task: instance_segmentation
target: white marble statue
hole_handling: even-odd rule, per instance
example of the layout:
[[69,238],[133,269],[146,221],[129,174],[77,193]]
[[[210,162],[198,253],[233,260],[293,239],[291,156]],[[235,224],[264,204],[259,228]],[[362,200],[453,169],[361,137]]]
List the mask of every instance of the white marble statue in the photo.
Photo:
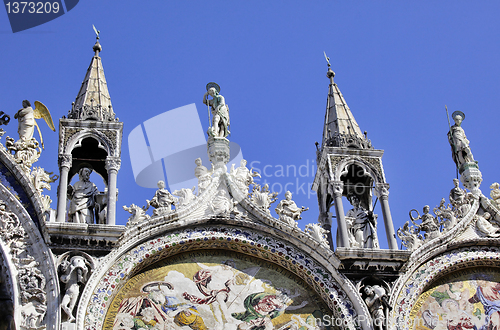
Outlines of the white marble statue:
[[94,219],[95,197],[99,192],[95,184],[89,181],[90,175],[92,171],[91,169],[84,167],[79,170],[79,181],[74,184],[74,186],[68,185],[68,199],[70,200],[70,204],[68,212],[68,217],[70,222],[79,223],[85,223],[92,224]]
[[410,251],[416,250],[418,248],[422,245],[423,237],[419,232],[417,228],[410,226],[409,221],[406,221],[402,228],[399,228],[397,232],[398,237],[401,239],[403,245]]
[[491,217],[490,213],[486,212],[482,215],[477,215],[475,216],[476,220],[476,226],[479,232],[480,232],[486,236],[489,237],[495,238],[500,237],[500,228],[497,226],[493,225],[490,221]]
[[301,213],[308,210],[310,208],[302,207],[300,209],[292,199],[292,194],[289,190],[285,194],[285,199],[280,201],[275,210],[279,217],[279,219],[293,227],[297,227],[298,225],[297,220],[301,220]]
[[439,206],[434,208],[433,211],[434,213],[437,217],[438,223],[438,227],[443,226],[443,232],[445,232],[453,228],[457,222],[456,216],[455,215],[456,211],[451,208],[449,204],[445,208],[445,200],[443,197],[442,199]]
[[[209,129],[210,136],[217,137],[227,137],[230,133],[229,129],[230,127],[229,114],[229,110],[226,104],[223,96],[219,94],[220,88],[217,84],[213,83],[209,83],[207,86],[207,91],[203,97],[203,103],[211,107],[212,119],[212,125]],[[212,96],[212,100],[208,100],[209,95]]]
[[494,205],[498,208],[500,208],[500,184],[496,182],[490,186],[491,191],[490,192],[490,196],[493,201]]
[[157,182],[158,189],[154,196],[151,200],[147,200],[147,205],[156,208],[153,212],[153,216],[165,214],[171,212],[171,206],[175,204],[176,200],[165,187],[165,182],[161,180]]
[[145,213],[147,209],[145,206],[141,207],[138,206],[132,203],[130,207],[124,206],[123,205],[123,209],[131,214],[132,215],[128,218],[127,225],[127,226],[136,224],[151,218]]
[[262,210],[270,214],[269,208],[271,204],[275,202],[277,198],[278,193],[274,192],[272,194],[269,190],[269,185],[265,184],[261,189],[261,186],[257,184],[254,184],[252,192],[250,199],[255,204]]
[[355,195],[351,195],[349,200],[353,208],[347,212],[346,219],[351,247],[364,248],[378,248],[379,246],[376,230],[376,215],[362,207],[359,198]]
[[194,194],[196,187],[192,187],[191,189],[185,188],[173,191],[172,194],[173,195],[178,197],[178,202],[177,200],[176,206],[177,208],[185,206],[191,203],[196,197]]
[[214,198],[210,203],[210,207],[213,213],[217,215],[222,214],[229,214],[232,210],[234,206],[234,204],[232,200],[228,197],[228,193],[224,190],[219,190]]
[[53,172],[46,172],[43,168],[39,167],[34,167],[30,173],[30,178],[31,182],[37,191],[40,197],[42,202],[42,206],[44,210],[48,210],[52,201],[49,196],[43,194],[43,189],[51,190],[51,185],[49,184],[54,182],[58,179],[58,175],[53,175],[52,176]]
[[14,114],[14,119],[18,119],[18,129],[19,139],[27,140],[31,140],[33,137],[35,123],[34,112],[33,108],[28,100],[23,100],[22,104],[23,108],[17,111],[15,115]]
[[20,141],[21,140],[27,141],[32,140],[35,126],[37,127],[40,136],[40,140],[43,148],[43,144],[44,145],[42,136],[35,119],[43,118],[51,130],[55,131],[55,129],[52,118],[49,111],[45,105],[39,101],[35,101],[35,109],[32,108],[30,102],[27,100],[23,100],[22,104],[23,108],[18,110],[14,116],[15,119],[18,119],[18,132]]
[[252,170],[251,168],[250,170],[246,167],[247,161],[244,159],[242,159],[238,168],[235,168],[234,164],[231,165],[230,173],[234,179],[234,181],[238,188],[245,193],[248,194],[249,186],[254,183],[253,177],[261,177],[259,173]]
[[316,223],[312,224],[307,224],[305,227],[305,232],[309,235],[315,240],[326,247],[329,247],[328,239],[327,238],[327,234],[329,231],[324,229],[319,223]]
[[62,274],[60,277],[61,282],[65,284],[65,293],[61,302],[61,307],[68,317],[68,322],[72,323],[75,319],[73,313],[80,291],[80,284],[85,284],[87,280],[89,271],[88,263],[84,257],[80,256],[73,256],[69,261],[65,260],[61,263],[60,267]]
[[[410,218],[414,225],[421,231],[425,231],[425,239],[432,239],[436,237],[440,236],[440,232],[439,227],[440,225],[437,218],[429,214],[430,208],[427,204],[423,208],[423,214],[421,215],[415,210],[410,210]],[[417,218],[414,218],[411,212],[414,211],[417,213]],[[421,224],[416,223],[417,220],[421,220]]]
[[459,187],[460,182],[457,178],[453,179],[454,184],[454,188],[452,188],[449,195],[449,199],[455,213],[457,217],[463,217],[467,213],[471,206],[469,203],[469,196],[465,190]]
[[384,288],[378,285],[368,285],[363,288],[363,290],[366,296],[365,302],[368,308],[373,319],[373,328],[377,330],[383,330],[385,327],[385,309],[389,308],[388,299],[387,294]]
[[196,166],[195,171],[195,176],[198,180],[198,195],[200,195],[208,186],[211,182],[212,180],[212,176],[214,169],[208,170],[204,165],[203,167],[201,158],[197,158],[195,161]]
[[449,142],[452,148],[452,157],[458,168],[465,163],[470,162],[474,162],[473,156],[469,146],[469,141],[466,136],[464,131],[461,126],[462,121],[465,119],[464,113],[460,111],[455,111],[452,115],[455,125],[451,126],[448,136]]

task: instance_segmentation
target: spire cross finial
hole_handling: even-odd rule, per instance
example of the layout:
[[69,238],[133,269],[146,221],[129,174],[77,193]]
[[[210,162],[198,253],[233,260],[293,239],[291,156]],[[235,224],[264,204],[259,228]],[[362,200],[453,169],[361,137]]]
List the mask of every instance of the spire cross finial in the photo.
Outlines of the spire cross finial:
[[327,56],[325,51],[324,50],[324,55],[327,62],[328,68],[332,67],[331,66],[330,61],[329,63],[330,58]]
[[100,31],[96,29],[96,28],[93,24],[93,29],[96,34],[96,39],[99,40],[100,38],[99,37]]
[[99,52],[102,51],[102,48],[99,42],[99,37],[100,31],[96,29],[94,25],[93,26],[94,31],[96,34],[96,42],[94,46],[93,45],[93,49],[95,52],[95,56],[99,56]]
[[326,54],[326,52],[324,52],[324,55],[327,62],[328,68],[327,76],[330,80],[330,83],[333,84],[333,79],[335,75],[335,74],[331,68],[330,59]]

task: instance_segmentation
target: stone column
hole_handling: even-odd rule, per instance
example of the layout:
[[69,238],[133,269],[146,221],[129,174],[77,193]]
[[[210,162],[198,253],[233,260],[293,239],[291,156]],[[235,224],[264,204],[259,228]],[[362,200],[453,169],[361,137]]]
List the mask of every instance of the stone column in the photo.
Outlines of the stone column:
[[58,161],[60,170],[60,174],[58,192],[57,214],[56,219],[57,222],[65,222],[66,210],[67,201],[67,197],[68,177],[69,171],[72,165],[72,154],[63,154],[59,156]]
[[331,249],[334,250],[333,241],[331,230],[332,226],[332,213],[330,212],[321,212],[318,217],[318,221],[325,230],[328,230],[327,237],[328,242]]
[[375,186],[375,195],[379,198],[383,216],[385,228],[389,249],[394,250],[398,250],[398,247],[395,234],[394,227],[388,201],[389,190],[389,184],[385,183],[377,183]]
[[116,186],[117,182],[117,173],[120,168],[121,162],[120,158],[116,157],[106,157],[106,163],[105,167],[108,173],[108,199],[106,221],[107,225],[115,225],[116,220],[116,210],[117,190]]
[[335,206],[336,214],[338,229],[337,243],[337,247],[346,247],[346,248],[350,247],[349,239],[343,206],[342,197],[344,183],[341,181],[334,181],[331,183],[331,187],[333,190],[333,194],[335,198]]

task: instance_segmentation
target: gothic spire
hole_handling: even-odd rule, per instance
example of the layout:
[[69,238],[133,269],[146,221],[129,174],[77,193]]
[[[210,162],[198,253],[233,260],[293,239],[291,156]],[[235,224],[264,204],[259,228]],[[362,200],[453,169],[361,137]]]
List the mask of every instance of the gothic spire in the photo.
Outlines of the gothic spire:
[[96,42],[93,47],[94,53],[89,67],[86,74],[79,92],[68,116],[71,119],[73,119],[107,121],[115,121],[115,114],[114,114],[101,60],[99,53],[103,50],[99,42],[99,31],[96,30],[97,38]]
[[327,76],[330,80],[325,119],[324,129],[323,133],[322,146],[358,148],[361,149],[372,148],[370,141],[362,133],[357,123],[344,98],[338,87],[334,82],[334,78],[335,74],[330,67],[328,62],[328,67]]

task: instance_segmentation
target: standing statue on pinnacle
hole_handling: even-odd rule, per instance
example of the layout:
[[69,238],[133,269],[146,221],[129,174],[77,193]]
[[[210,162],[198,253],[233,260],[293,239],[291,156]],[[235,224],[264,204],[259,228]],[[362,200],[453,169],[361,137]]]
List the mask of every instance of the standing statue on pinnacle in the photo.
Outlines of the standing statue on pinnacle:
[[454,161],[459,169],[465,163],[474,163],[474,159],[471,151],[469,145],[469,141],[466,136],[464,131],[461,126],[462,121],[465,119],[464,113],[460,111],[456,111],[452,113],[452,117],[456,125],[451,126],[448,135],[448,139],[450,144],[452,148],[452,156]]
[[[207,105],[211,110],[212,117],[211,127],[209,127],[208,134],[213,137],[226,138],[230,133],[229,129],[230,127],[229,114],[229,110],[226,104],[223,96],[219,94],[220,88],[218,84],[212,82],[207,84],[206,88],[207,90],[203,97],[203,103]],[[209,95],[213,97],[210,101],[208,98]],[[210,112],[209,117],[210,119]]]
[[55,131],[55,129],[52,118],[49,111],[45,105],[39,101],[35,101],[35,109],[32,108],[30,103],[27,99],[22,102],[23,108],[18,111],[14,116],[15,119],[18,119],[18,131],[20,140],[28,141],[33,138],[34,129],[36,125],[36,127],[40,136],[41,143],[43,149],[43,139],[39,128],[37,124],[35,119],[43,118],[51,130]]

